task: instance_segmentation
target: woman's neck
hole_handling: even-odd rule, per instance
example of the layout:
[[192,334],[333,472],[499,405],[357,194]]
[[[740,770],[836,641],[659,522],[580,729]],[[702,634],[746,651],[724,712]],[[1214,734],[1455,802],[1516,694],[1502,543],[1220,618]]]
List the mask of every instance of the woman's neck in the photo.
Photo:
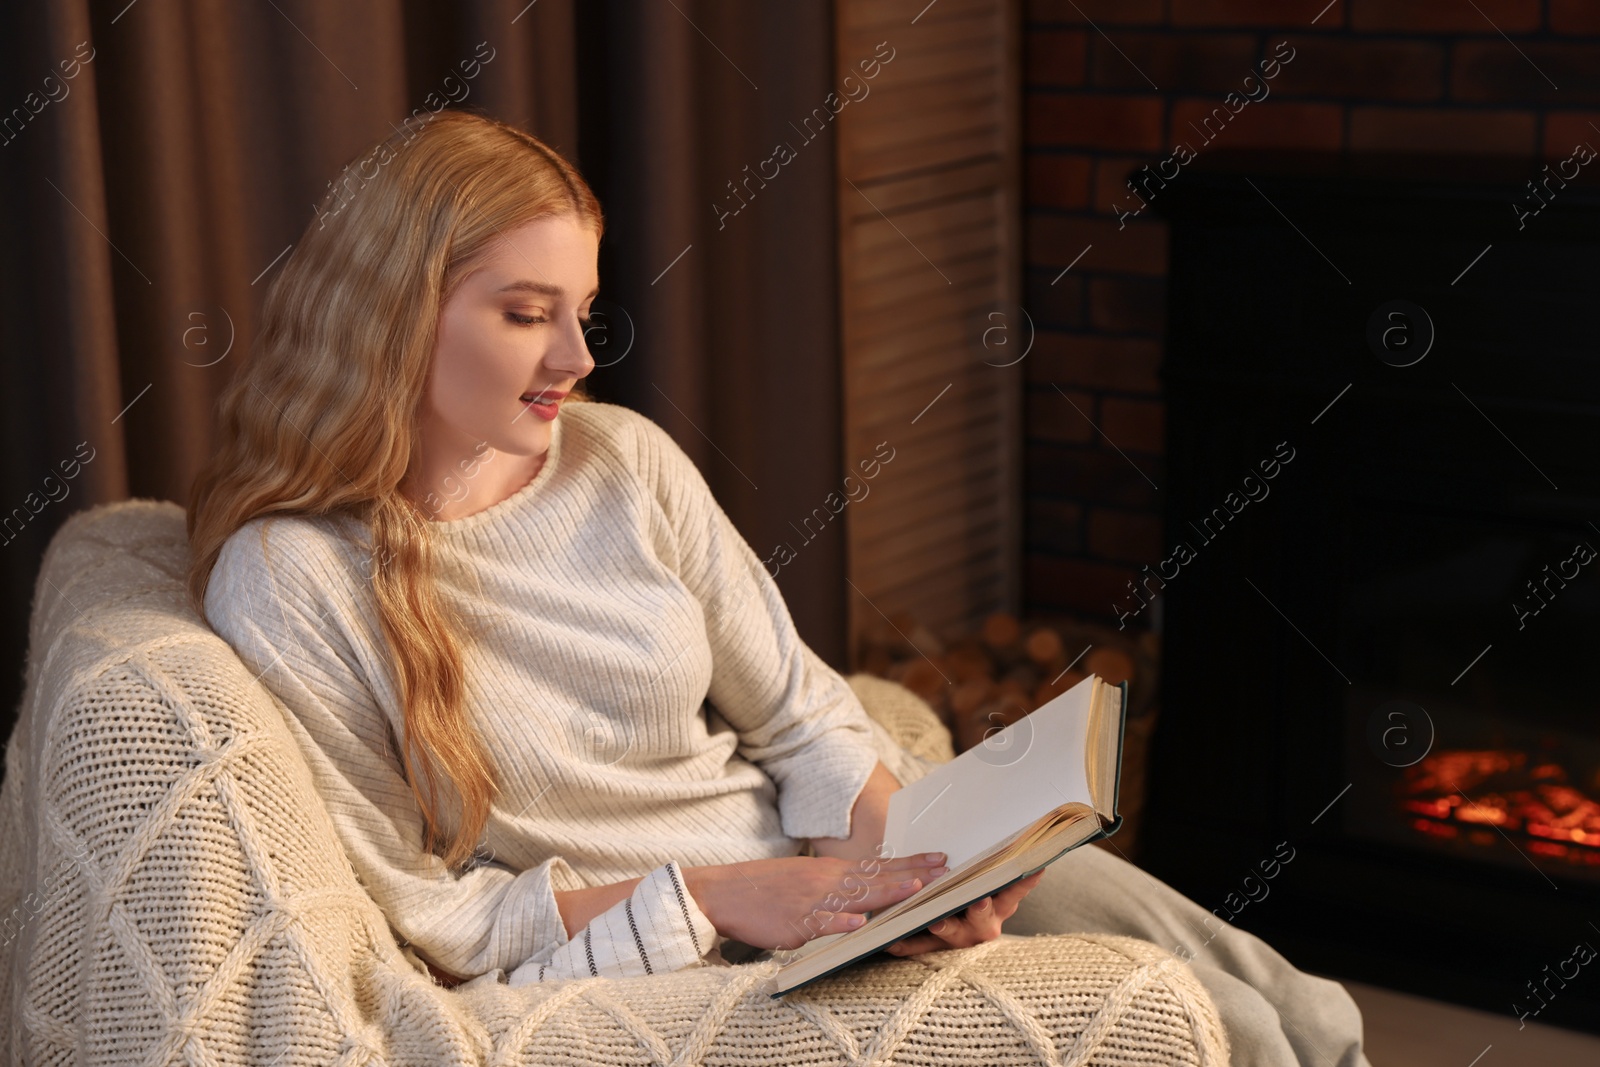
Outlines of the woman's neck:
[[435,521],[452,521],[473,515],[510,497],[525,487],[540,473],[549,455],[548,450],[533,456],[517,456],[488,449],[459,460],[451,460],[434,466],[422,460],[409,472],[401,490],[404,495],[418,505],[427,517]]

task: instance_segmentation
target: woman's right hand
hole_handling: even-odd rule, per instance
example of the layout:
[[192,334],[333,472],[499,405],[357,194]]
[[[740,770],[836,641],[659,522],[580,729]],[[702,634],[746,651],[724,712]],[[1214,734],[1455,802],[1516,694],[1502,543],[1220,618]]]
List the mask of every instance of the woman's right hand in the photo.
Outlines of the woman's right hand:
[[914,894],[930,881],[946,872],[944,853],[924,853],[901,858],[853,860],[832,857],[798,856],[683,869],[687,888],[719,934],[758,948],[793,949],[818,936],[849,931],[865,921],[860,913],[880,910]]

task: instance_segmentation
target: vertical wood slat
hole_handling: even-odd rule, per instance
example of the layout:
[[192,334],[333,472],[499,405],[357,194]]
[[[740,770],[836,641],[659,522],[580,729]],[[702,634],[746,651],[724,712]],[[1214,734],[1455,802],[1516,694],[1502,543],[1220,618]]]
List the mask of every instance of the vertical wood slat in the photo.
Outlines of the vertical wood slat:
[[[974,628],[989,611],[1020,609],[1022,353],[1032,334],[1021,305],[1020,0],[835,0],[836,72],[848,101],[836,117],[845,464],[855,476],[884,441],[895,455],[845,511],[851,667],[858,666],[862,634],[896,612],[909,611],[937,631]],[[865,79],[861,61],[879,60],[876,76]]]

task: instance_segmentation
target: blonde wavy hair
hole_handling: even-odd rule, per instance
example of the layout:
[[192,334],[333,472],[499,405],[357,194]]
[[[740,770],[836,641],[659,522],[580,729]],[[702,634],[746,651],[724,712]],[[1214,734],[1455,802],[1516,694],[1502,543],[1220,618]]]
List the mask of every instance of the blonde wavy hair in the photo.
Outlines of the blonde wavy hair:
[[[408,779],[425,824],[425,846],[457,869],[475,852],[497,790],[495,769],[465,709],[464,630],[436,590],[432,519],[399,489],[418,457],[419,426],[441,309],[459,284],[506,233],[535,218],[565,215],[603,234],[604,220],[598,201],[575,168],[536,137],[515,127],[469,111],[447,110],[412,119],[358,158],[324,197],[317,213],[265,297],[259,339],[219,398],[214,450],[193,483],[186,520],[192,559],[186,592],[201,617],[208,580],[225,540],[247,522],[261,516],[349,516],[364,524],[370,535],[371,581],[405,716],[401,747]],[[588,400],[580,385],[567,399]]]

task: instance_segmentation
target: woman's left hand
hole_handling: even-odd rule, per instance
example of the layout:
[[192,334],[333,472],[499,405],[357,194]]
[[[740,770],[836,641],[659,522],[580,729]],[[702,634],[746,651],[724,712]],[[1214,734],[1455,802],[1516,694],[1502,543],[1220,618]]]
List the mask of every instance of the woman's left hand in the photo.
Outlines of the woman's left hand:
[[896,956],[905,956],[944,949],[968,947],[999,937],[1001,924],[1015,913],[1020,902],[1038,883],[1045,872],[1041,869],[992,895],[973,902],[959,915],[948,916],[924,930],[887,946],[883,951]]

